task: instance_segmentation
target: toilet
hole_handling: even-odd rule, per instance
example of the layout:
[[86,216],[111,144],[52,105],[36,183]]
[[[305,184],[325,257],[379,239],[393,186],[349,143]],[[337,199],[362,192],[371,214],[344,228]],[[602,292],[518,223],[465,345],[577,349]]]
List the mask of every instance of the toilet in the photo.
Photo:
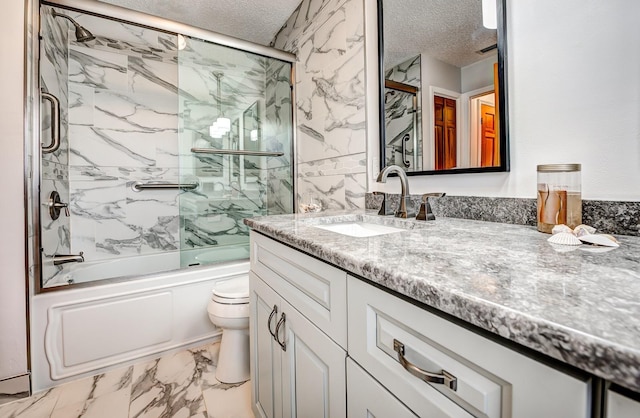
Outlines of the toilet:
[[249,277],[245,275],[223,280],[215,284],[207,309],[210,320],[213,324],[222,329],[222,335],[216,372],[216,379],[223,383],[238,383],[248,380],[250,375],[249,348]]

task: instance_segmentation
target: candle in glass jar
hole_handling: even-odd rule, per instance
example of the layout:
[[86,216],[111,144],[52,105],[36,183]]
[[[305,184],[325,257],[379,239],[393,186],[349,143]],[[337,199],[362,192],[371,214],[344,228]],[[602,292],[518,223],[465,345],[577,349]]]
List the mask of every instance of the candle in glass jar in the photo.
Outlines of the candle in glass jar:
[[581,181],[580,176],[581,164],[549,164],[537,166],[538,175],[537,198],[537,220],[538,230],[550,234],[554,225],[563,224],[574,228],[582,223]]

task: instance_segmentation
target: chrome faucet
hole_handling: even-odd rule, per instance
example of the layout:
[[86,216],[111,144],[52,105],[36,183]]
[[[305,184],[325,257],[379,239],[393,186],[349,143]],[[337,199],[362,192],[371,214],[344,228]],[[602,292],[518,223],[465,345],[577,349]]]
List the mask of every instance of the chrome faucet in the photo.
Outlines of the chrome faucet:
[[444,197],[447,193],[428,193],[422,195],[422,203],[419,210],[417,217],[416,215],[416,220],[424,220],[426,221],[431,220],[435,220],[435,216],[432,210],[431,206],[429,202],[429,197]]
[[406,218],[415,216],[415,212],[407,210],[411,205],[409,191],[409,186],[408,179],[404,170],[396,165],[391,165],[385,167],[379,174],[376,181],[378,182],[385,183],[388,175],[393,172],[397,173],[400,179],[401,187],[401,195],[398,207],[394,214],[395,217]]

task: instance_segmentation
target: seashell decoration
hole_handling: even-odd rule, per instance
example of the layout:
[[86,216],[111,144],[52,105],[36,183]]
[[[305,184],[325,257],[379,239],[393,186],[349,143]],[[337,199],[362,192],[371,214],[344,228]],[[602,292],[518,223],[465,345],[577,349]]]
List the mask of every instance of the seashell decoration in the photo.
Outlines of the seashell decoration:
[[573,235],[574,231],[571,228],[566,225],[562,224],[558,224],[558,225],[553,226],[552,230],[552,234],[565,233],[572,233]]
[[589,235],[585,235],[577,238],[582,242],[594,245],[609,247],[619,247],[617,240],[613,236],[605,234],[591,234]]
[[582,241],[571,232],[560,232],[553,235],[546,240],[552,244],[569,245],[581,245]]
[[[554,245],[574,246],[579,246],[584,243],[589,244],[593,246],[608,247],[612,249],[619,246],[619,244],[615,237],[607,234],[595,234],[596,229],[588,225],[580,225],[573,229],[572,229],[566,225],[561,224],[553,226],[552,233],[553,235],[546,240],[553,245],[557,252],[558,250]],[[599,251],[591,251],[595,252]]]
[[576,227],[573,231],[574,234],[578,237],[584,236],[587,235],[594,234],[596,230],[594,227],[587,225],[581,224]]

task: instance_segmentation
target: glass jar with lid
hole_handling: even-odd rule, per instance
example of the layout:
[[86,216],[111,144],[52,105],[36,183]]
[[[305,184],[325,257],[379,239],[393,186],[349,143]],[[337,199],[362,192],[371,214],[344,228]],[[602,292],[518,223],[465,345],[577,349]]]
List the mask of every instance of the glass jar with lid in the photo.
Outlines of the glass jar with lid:
[[540,232],[551,233],[554,226],[563,223],[573,229],[582,223],[581,176],[581,164],[547,164],[537,166],[537,225]]

